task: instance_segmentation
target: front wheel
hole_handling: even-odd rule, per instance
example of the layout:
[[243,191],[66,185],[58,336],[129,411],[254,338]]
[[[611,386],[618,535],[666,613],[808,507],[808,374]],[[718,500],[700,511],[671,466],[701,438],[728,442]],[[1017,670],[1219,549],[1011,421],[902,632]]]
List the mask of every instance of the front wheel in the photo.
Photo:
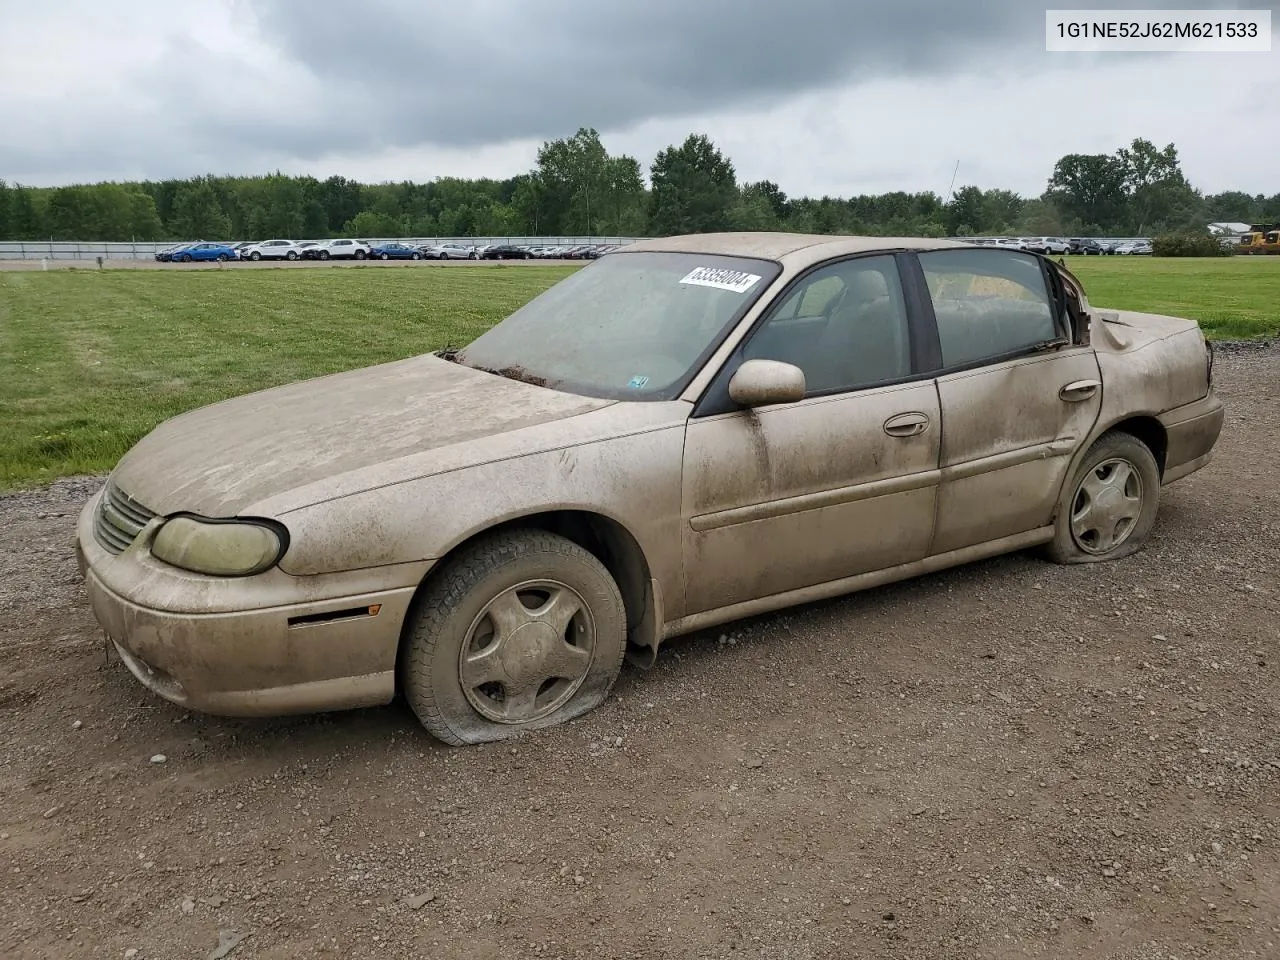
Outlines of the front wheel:
[[251,260],[256,262],[262,259],[261,253],[258,251],[253,251],[250,256]]
[[408,702],[429,733],[447,744],[458,745],[503,739],[527,730],[559,724],[596,706],[606,698],[619,673],[625,651],[626,613],[618,586],[597,557],[566,538],[539,530],[518,528],[489,535],[475,541],[428,581],[411,611],[400,653],[400,682]]
[[415,261],[421,260],[421,254],[416,252],[411,255],[411,259]]
[[474,260],[479,260],[479,255],[474,251],[469,254],[469,259]]
[[192,258],[190,254],[184,254],[179,257],[180,262],[187,263],[191,262]]
[[366,253],[362,250],[357,250],[355,254],[355,259],[360,260],[366,259]]
[[226,263],[230,258],[224,253],[220,253],[218,256],[218,263]]
[[289,251],[286,255],[286,259],[290,261],[295,261],[299,259],[299,254],[295,251]]
[[323,261],[327,261],[331,258],[331,254],[327,251],[322,251],[319,255],[319,259]]
[[1090,448],[1060,499],[1055,520],[1054,539],[1045,547],[1049,558],[1058,563],[1083,563],[1113,560],[1129,556],[1142,548],[1156,519],[1161,491],[1161,479],[1159,466],[1151,450],[1133,435],[1120,431],[1103,434]]

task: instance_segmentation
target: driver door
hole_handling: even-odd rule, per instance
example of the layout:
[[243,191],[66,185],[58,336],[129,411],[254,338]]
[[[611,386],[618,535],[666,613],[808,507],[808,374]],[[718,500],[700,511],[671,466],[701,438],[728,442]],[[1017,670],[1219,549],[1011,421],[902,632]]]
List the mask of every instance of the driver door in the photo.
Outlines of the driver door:
[[[895,257],[872,255],[821,266],[800,280],[726,364],[687,428],[683,476],[683,549],[686,577],[686,613],[696,614],[924,558],[932,536],[939,476],[940,418],[935,380],[920,374]],[[800,402],[737,410],[727,398],[727,380],[746,359],[774,359],[798,365],[806,374],[806,396]]]

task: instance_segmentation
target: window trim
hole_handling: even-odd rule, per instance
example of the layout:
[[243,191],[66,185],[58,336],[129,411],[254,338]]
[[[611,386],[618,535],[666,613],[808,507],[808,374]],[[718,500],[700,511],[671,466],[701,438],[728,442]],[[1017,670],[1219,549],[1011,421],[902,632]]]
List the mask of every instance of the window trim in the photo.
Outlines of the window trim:
[[[806,393],[801,403],[817,398],[847,395],[933,378],[936,373],[925,368],[935,349],[928,341],[929,327],[920,322],[922,318],[917,315],[919,292],[904,266],[911,260],[911,253],[901,248],[887,248],[838,256],[811,264],[791,279],[756,317],[749,328],[744,332],[695,402],[690,419],[709,417],[742,410],[728,395],[728,382],[743,362],[743,354],[747,346],[762,327],[774,318],[791,295],[815,273],[851,261],[872,258],[890,258],[897,270],[903,298],[907,327],[911,372],[905,376],[862,385]],[[937,337],[935,321],[932,328],[933,336]],[[932,314],[926,292],[926,304]]]
[[960,364],[947,365],[942,355],[940,336],[931,293],[928,289],[926,276],[919,258],[923,254],[937,253],[990,252],[990,248],[980,247],[911,251],[905,256],[914,262],[914,271],[923,293],[920,309],[921,322],[929,328],[929,337],[936,351],[932,358],[935,364],[932,375],[937,376],[976,369],[1038,354],[1046,354],[1072,344],[1071,331],[1063,331],[1062,314],[1065,307],[1063,292],[1050,281],[1050,267],[1045,256],[1029,251],[1003,249],[999,251],[1007,255],[1027,257],[1037,260],[1045,287],[1045,295],[1050,307],[1053,326],[1058,335],[1053,339]]

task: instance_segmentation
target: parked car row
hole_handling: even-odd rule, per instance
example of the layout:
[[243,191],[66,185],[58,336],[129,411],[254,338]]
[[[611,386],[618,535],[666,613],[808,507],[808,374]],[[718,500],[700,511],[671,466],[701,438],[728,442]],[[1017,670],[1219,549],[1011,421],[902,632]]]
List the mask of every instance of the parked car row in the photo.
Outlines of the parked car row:
[[155,260],[163,262],[247,261],[278,260],[288,261],[346,259],[412,260],[549,259],[595,259],[613,249],[616,245],[596,244],[568,246],[535,246],[511,244],[465,245],[454,242],[431,244],[417,244],[394,241],[371,243],[366,240],[342,238],[336,239],[298,242],[282,239],[230,244],[211,242],[180,244],[156,252]]
[[971,240],[976,244],[1031,252],[1049,255],[1152,255],[1152,245],[1150,240],[1116,240],[1085,238],[1037,237],[1010,237],[1006,238],[978,237]]

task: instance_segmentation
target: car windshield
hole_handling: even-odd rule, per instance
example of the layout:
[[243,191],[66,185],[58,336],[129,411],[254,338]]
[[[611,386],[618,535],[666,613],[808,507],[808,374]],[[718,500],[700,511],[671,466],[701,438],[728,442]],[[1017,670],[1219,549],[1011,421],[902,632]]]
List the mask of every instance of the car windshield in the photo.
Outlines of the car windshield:
[[451,357],[463,365],[563,391],[613,399],[664,400],[677,396],[734,324],[780,272],[779,265],[765,260],[665,252],[636,252],[600,259],[552,287]]

